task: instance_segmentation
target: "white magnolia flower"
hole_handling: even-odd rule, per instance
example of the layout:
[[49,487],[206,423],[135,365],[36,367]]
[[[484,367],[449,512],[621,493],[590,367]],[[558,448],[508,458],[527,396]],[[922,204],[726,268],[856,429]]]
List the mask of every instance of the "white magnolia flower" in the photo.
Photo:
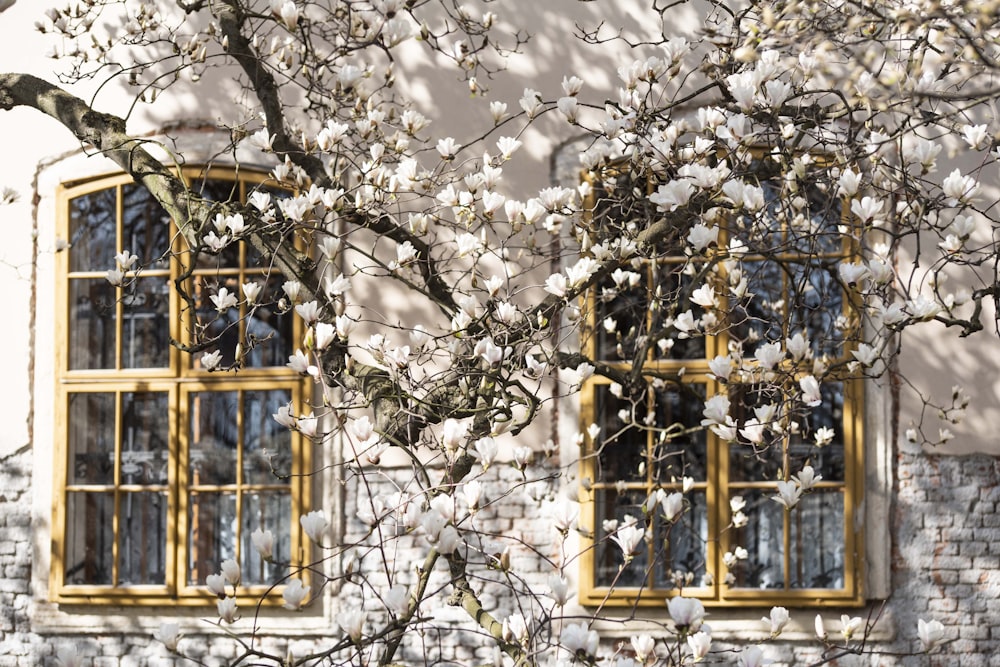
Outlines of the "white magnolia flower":
[[771,637],[776,637],[780,634],[789,621],[790,618],[788,610],[784,607],[776,606],[771,609],[769,617],[763,617],[761,620],[769,624]]
[[649,196],[649,200],[656,205],[659,211],[674,211],[679,207],[688,203],[695,190],[695,186],[687,179],[681,180],[673,180],[658,187],[657,192]]
[[935,619],[926,622],[923,618],[918,619],[918,635],[925,651],[929,651],[939,644],[944,637],[944,627],[942,623]]
[[845,640],[850,640],[858,630],[862,627],[864,622],[861,617],[852,617],[844,613],[841,617],[841,634]]
[[236,599],[232,597],[225,597],[217,601],[217,609],[220,619],[228,623],[234,623],[237,619],[237,608]]
[[632,557],[638,552],[639,546],[644,538],[644,530],[636,524],[626,524],[618,529],[610,538],[620,547],[627,562],[631,561]]
[[303,585],[301,579],[295,578],[287,582],[282,593],[283,605],[286,609],[293,610],[299,609],[308,597],[311,587]]
[[268,561],[273,560],[274,536],[271,530],[264,530],[258,527],[251,533],[251,542],[253,547],[260,555],[263,560]]
[[710,633],[703,631],[688,635],[686,642],[692,653],[692,657],[695,662],[702,660],[708,655],[711,647],[711,637]]
[[777,488],[778,494],[771,498],[789,510],[795,507],[798,503],[802,494],[802,488],[792,481],[777,481]]
[[563,629],[560,635],[560,642],[565,649],[575,656],[596,656],[597,651],[600,639],[598,633],[593,630],[588,630],[587,626],[583,623],[577,624],[569,624]]
[[702,624],[705,614],[704,606],[701,601],[695,598],[689,598],[677,596],[668,600],[667,604],[669,614],[677,627],[688,632],[695,632],[699,630]]
[[159,641],[162,642],[167,649],[172,652],[176,652],[179,641],[182,637],[179,624],[175,622],[162,622],[154,637]]
[[323,510],[314,510],[304,515],[300,516],[300,524],[302,529],[311,540],[316,543],[320,543],[325,532],[329,524],[324,515]]

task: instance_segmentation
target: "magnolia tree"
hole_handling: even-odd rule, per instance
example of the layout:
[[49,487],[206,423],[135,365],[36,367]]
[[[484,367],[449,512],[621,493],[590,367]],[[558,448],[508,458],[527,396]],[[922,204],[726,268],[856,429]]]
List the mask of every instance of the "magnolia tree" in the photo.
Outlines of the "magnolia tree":
[[[239,565],[227,560],[204,584],[219,597],[217,622],[242,649],[236,664],[397,664],[438,622],[432,610],[447,604],[465,611],[464,621],[448,626],[463,645],[490,646],[514,663],[687,664],[719,653],[746,666],[762,664],[761,647],[714,646],[702,602],[684,593],[693,576],[677,572],[660,633],[603,645],[593,625],[610,607],[571,607],[579,559],[590,548],[624,572],[641,560],[654,533],[682,523],[698,481],[682,469],[626,512],[593,526],[578,526],[579,505],[597,479],[577,479],[579,462],[613,456],[619,433],[633,430],[667,443],[710,433],[768,469],[770,505],[791,513],[822,484],[813,462],[788,456],[788,439],[807,439],[819,448],[839,437],[836,427],[810,417],[829,400],[828,386],[892,374],[903,331],[933,321],[972,335],[998,295],[996,212],[980,195],[980,175],[998,159],[987,111],[1000,95],[998,31],[991,3],[749,2],[745,7],[705,6],[703,28],[686,39],[669,34],[672,7],[655,1],[648,12],[663,23],[662,38],[637,42],[583,25],[575,37],[595,46],[609,40],[632,47],[637,59],[619,64],[614,93],[588,95],[587,72],[568,72],[559,90],[525,90],[519,100],[494,99],[486,88],[525,39],[498,5],[430,0],[178,0],[174,3],[86,0],[40,17],[38,29],[54,36],[64,83],[98,77],[129,87],[139,106],[216,75],[238,81],[244,92],[225,114],[234,149],[260,151],[253,164],[272,163],[271,182],[242,203],[207,201],[182,181],[149,140],[129,135],[125,118],[98,112],[57,85],[26,74],[0,74],[2,108],[28,106],[50,116],[134,177],[167,211],[196,258],[247,243],[284,285],[278,294],[262,293],[259,282],[214,288],[212,313],[184,348],[215,373],[236,373],[259,339],[226,350],[218,325],[266,307],[296,314],[304,334],[288,362],[312,387],[307,404],[280,407],[273,419],[341,457],[336,472],[358,524],[332,539],[329,512],[318,506],[300,517],[315,563],[285,563],[276,584],[286,607],[296,611],[335,587],[339,593],[338,627],[308,655],[270,654],[255,637],[267,619],[240,625],[255,609],[237,604]],[[437,84],[466,86],[494,120],[476,136],[456,137],[427,118],[394,84],[408,74],[396,61],[403,49],[425,49],[455,65]],[[505,186],[528,126],[556,116],[579,141],[579,181],[525,191]],[[582,426],[570,456],[521,437],[548,407],[599,380],[617,409]],[[695,420],[656,420],[645,413],[651,393],[685,385],[685,366],[665,362],[694,355],[707,361],[707,378],[733,390],[700,396]],[[534,537],[490,534],[487,519],[515,501],[548,511],[554,530]],[[821,659],[867,651],[870,623],[845,615],[841,633],[816,626]],[[912,441],[945,442],[968,401],[957,387],[936,424],[925,419],[906,434]],[[108,267],[107,280],[124,289],[155,259],[125,251]],[[914,651],[930,650],[944,638],[940,622],[921,619]],[[375,290],[399,295],[411,315],[351,298]],[[779,637],[790,614],[774,606],[757,636]],[[182,657],[193,646],[166,622],[158,638]],[[735,573],[751,556],[735,541],[722,560]],[[734,495],[727,532],[745,526],[744,498]],[[252,543],[269,560],[275,535],[258,529]],[[965,156],[957,166],[939,167],[956,150]],[[607,583],[610,597],[624,579],[613,575]],[[726,341],[710,354],[706,340]]]

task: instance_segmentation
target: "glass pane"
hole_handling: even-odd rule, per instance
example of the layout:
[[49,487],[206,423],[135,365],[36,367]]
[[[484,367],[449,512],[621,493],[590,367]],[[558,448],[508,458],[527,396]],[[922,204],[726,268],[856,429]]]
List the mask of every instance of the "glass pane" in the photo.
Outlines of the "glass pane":
[[192,492],[189,497],[189,528],[188,585],[204,585],[206,576],[220,572],[220,565],[223,560],[236,558],[237,532],[236,497],[234,493],[212,493]]
[[170,289],[169,279],[164,277],[153,277],[149,278],[139,278],[128,283],[122,290],[123,317],[122,330],[123,331],[121,368],[163,368],[169,366],[170,333],[169,293]]
[[[243,580],[244,585],[275,583],[287,573],[287,567],[281,563],[289,563],[291,558],[290,538],[291,522],[291,495],[285,492],[244,493],[242,510],[241,553]],[[274,562],[268,563],[263,560],[252,544],[252,533],[258,529],[263,531],[270,530],[274,538],[273,555]]]
[[814,491],[802,497],[790,514],[791,558],[791,587],[796,588],[844,588],[845,544],[843,494],[838,490]]
[[642,283],[634,288],[616,289],[613,283],[603,288],[596,298],[595,329],[598,358],[608,360],[632,360],[640,350],[639,343],[647,339],[647,330],[646,315],[649,308],[644,295],[646,288],[644,274]]
[[838,229],[843,221],[843,200],[839,197],[829,196],[813,185],[800,189],[799,196],[804,192],[808,195],[808,209],[800,215],[794,217],[789,228],[789,239],[796,252],[807,254],[829,254],[843,251],[844,238]]
[[69,453],[68,470],[68,484],[91,484],[114,485],[115,425],[115,395],[111,393],[76,393],[68,395],[68,449]]
[[123,484],[166,484],[168,480],[169,434],[168,394],[164,392],[122,393],[121,466],[121,480]]
[[[657,536],[656,552],[655,584],[657,588],[669,588],[677,586],[678,582],[683,586],[698,586],[703,585],[706,572],[706,546],[709,538],[708,531],[708,507],[705,493],[696,491],[685,494],[686,508],[679,520],[671,524],[667,524],[658,513],[655,523],[655,532]],[[674,574],[681,575],[675,579]]]
[[705,397],[705,385],[688,384],[655,391],[656,427],[697,428],[698,430],[668,437],[667,432],[654,435],[654,477],[660,484],[679,483],[685,475],[701,482],[706,479],[707,463],[706,433],[700,426]]
[[288,484],[291,471],[292,458],[291,445],[291,432],[276,422],[272,416],[280,407],[289,403],[291,399],[291,392],[287,390],[275,390],[271,391],[244,391],[243,417],[244,431],[244,484]]
[[774,262],[744,262],[742,267],[749,284],[747,292],[753,296],[738,303],[731,302],[730,316],[731,322],[730,337],[744,343],[744,355],[751,359],[758,343],[782,340],[786,335],[781,326],[786,309],[784,286],[785,274],[781,266]]
[[794,332],[805,331],[815,355],[819,357],[825,355],[836,357],[840,355],[843,335],[836,325],[844,310],[843,295],[838,278],[834,277],[832,269],[798,264],[788,265],[790,276],[790,289],[788,306],[790,330]]
[[67,585],[113,585],[113,529],[114,493],[97,493],[69,492],[67,496],[66,513],[64,580]]
[[743,510],[749,520],[745,527],[734,531],[733,545],[744,547],[748,552],[748,559],[739,562],[730,572],[734,578],[730,586],[742,588],[769,589],[784,588],[784,544],[783,540],[784,528],[784,507],[772,499],[775,492],[771,490],[745,490],[740,493],[746,501],[746,506]]
[[597,482],[612,483],[620,481],[645,481],[647,462],[647,433],[633,426],[628,427],[621,417],[626,417],[629,423],[642,424],[646,410],[643,402],[635,403],[615,397],[606,385],[599,385],[594,388],[595,411],[597,419],[596,423],[601,427],[595,446],[598,454]]
[[687,337],[673,324],[667,325],[667,318],[673,319],[690,310],[694,321],[701,319],[705,313],[704,308],[691,302],[689,293],[682,296],[682,290],[689,290],[692,286],[692,278],[681,273],[686,266],[682,263],[662,263],[657,266],[655,276],[655,298],[652,305],[653,317],[650,334],[658,340],[654,348],[654,355],[659,359],[703,359],[706,354],[706,339],[700,332]]
[[115,369],[116,309],[117,290],[104,279],[99,279],[70,279],[69,284],[69,327],[68,332],[69,370],[98,369]]
[[190,442],[190,480],[193,485],[219,485],[236,483],[237,457],[239,438],[237,415],[239,411],[237,392],[200,392],[191,394],[189,398]]
[[166,583],[166,547],[168,530],[167,519],[167,498],[165,492],[122,493],[119,520],[119,531],[121,536],[119,574],[119,585],[162,584]]
[[127,184],[122,187],[123,197],[123,229],[124,241],[122,249],[126,249],[139,257],[139,263],[146,269],[168,269],[171,228],[169,217],[166,212],[145,188],[132,184]]
[[269,278],[265,281],[262,276],[250,276],[251,279],[264,284],[256,307],[246,322],[245,361],[248,367],[285,366],[289,357],[294,351],[292,330],[294,314],[292,310],[281,314],[278,310],[277,303],[285,295],[281,288],[284,279],[277,276]]
[[[243,297],[237,276],[217,278],[213,277],[197,277],[193,295],[197,311],[197,321],[191,324],[192,328],[191,333],[194,341],[209,343],[212,349],[222,352],[221,366],[229,366],[234,363],[236,349],[240,341],[240,308],[237,306],[229,308],[223,312],[219,312],[211,297],[219,295],[221,287],[241,301]],[[191,359],[194,367],[198,366],[197,359]]]
[[69,232],[71,247],[69,251],[70,272],[83,271],[106,271],[114,268],[114,256],[118,251],[116,223],[116,188],[107,189],[74,198],[69,202]]
[[645,490],[630,490],[620,494],[610,489],[595,490],[595,544],[594,567],[595,585],[599,586],[638,587],[646,585],[648,566],[648,544],[645,539],[628,567],[621,571],[624,560],[623,551],[611,537],[617,529],[624,525],[624,517],[630,516],[636,519],[641,528],[644,524],[644,517],[641,507],[645,501],[647,494]]

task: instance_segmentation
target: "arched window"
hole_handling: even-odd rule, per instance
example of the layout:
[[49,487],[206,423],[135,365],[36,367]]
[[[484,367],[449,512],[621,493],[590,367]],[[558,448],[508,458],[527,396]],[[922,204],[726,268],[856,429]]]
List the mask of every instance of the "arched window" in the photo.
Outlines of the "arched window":
[[[818,385],[818,403],[805,410],[798,400],[801,379],[811,376],[814,362],[847,368],[850,363],[851,304],[837,268],[855,252],[843,219],[841,202],[815,190],[795,213],[780,210],[775,185],[765,180],[761,185],[767,204],[751,240],[747,238],[738,254],[730,254],[726,244],[742,226],[720,224],[717,250],[694,256],[683,252],[686,229],[667,241],[657,257],[632,264],[640,279],[629,286],[609,281],[586,299],[587,330],[583,352],[627,375],[642,372],[643,395],[625,395],[610,380],[594,375],[582,387],[581,431],[597,426],[596,437],[587,437],[580,466],[586,497],[580,601],[591,604],[662,605],[664,598],[681,593],[715,605],[802,605],[858,603],[862,601],[863,382],[846,372]],[[691,292],[705,281],[711,263],[732,262],[717,275],[748,282],[743,300],[732,297],[728,285],[717,285],[720,304],[709,316]],[[807,465],[822,477],[787,509],[776,500],[780,488]],[[629,520],[647,530],[637,554],[627,563],[612,536]],[[768,345],[782,349],[780,381],[766,383],[755,354]],[[705,426],[705,405],[717,397],[731,419],[733,438]],[[685,510],[674,522],[646,506],[650,498],[682,493]],[[598,188],[593,224],[623,224],[642,215],[606,209]],[[735,350],[745,369],[721,378],[711,363]],[[798,334],[805,348],[796,360],[783,352]],[[766,443],[755,441],[754,424],[767,428]],[[621,188],[612,177],[599,187]]]
[[[149,193],[123,175],[64,186],[59,194],[60,236],[71,244],[58,258],[58,315],[55,487],[50,592],[56,602],[159,602],[166,600],[212,603],[203,588],[206,576],[219,571],[221,561],[234,558],[241,566],[240,594],[257,596],[282,579],[289,565],[305,559],[298,518],[308,494],[309,453],[301,437],[276,423],[272,416],[281,406],[303,404],[304,382],[285,365],[300,334],[295,318],[279,305],[282,281],[246,242],[233,241],[219,252],[187,249],[175,225]],[[263,177],[216,169],[183,172],[191,188],[214,202],[243,201],[256,188],[277,192]],[[274,562],[265,562],[252,547],[252,533],[269,529],[275,537]],[[220,367],[238,369],[209,371],[201,358],[215,352],[221,353]],[[255,299],[245,297],[244,284],[261,287]],[[121,263],[121,256],[137,256],[135,264]],[[117,266],[121,276],[107,274]]]

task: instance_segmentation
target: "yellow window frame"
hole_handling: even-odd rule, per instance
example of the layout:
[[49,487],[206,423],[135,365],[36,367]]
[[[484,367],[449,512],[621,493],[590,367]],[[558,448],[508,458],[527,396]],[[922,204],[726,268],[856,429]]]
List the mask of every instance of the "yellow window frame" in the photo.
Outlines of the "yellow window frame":
[[[707,480],[692,488],[704,490],[708,509],[708,543],[705,548],[708,585],[660,588],[654,586],[656,568],[667,566],[654,558],[654,540],[642,541],[649,557],[644,587],[597,586],[597,494],[604,489],[615,489],[616,483],[599,481],[598,454],[593,439],[585,436],[578,472],[587,483],[580,487],[581,519],[579,598],[584,605],[662,607],[664,599],[680,594],[701,599],[709,607],[764,607],[778,604],[798,607],[853,606],[864,604],[863,554],[864,434],[864,380],[856,376],[838,380],[843,386],[843,415],[840,427],[844,450],[844,482],[819,481],[815,489],[841,489],[843,498],[844,588],[790,588],[791,552],[790,512],[784,512],[782,565],[785,578],[783,589],[732,588],[723,581],[726,569],[721,556],[734,547],[729,499],[737,494],[734,489],[776,489],[776,482],[731,482],[729,448],[742,445],[727,443],[706,428]],[[703,335],[705,353],[701,359],[653,359],[649,356],[641,368],[644,376],[681,377],[681,382],[704,384],[706,399],[729,389],[710,372],[708,362],[728,350],[729,336],[726,331]],[[600,359],[597,333],[600,326],[596,287],[580,298],[583,314],[582,351],[592,359]],[[597,423],[596,390],[612,381],[594,374],[581,385],[580,433],[586,433],[589,426]],[[645,482],[626,485],[628,489],[642,489],[646,498],[654,489],[679,490],[682,484],[659,484],[652,479],[652,435],[647,433]],[[768,257],[750,255],[742,257],[742,262],[811,260],[819,256],[795,252]],[[846,233],[840,251],[820,254],[822,259],[850,259],[858,256],[858,248]],[[644,262],[645,284],[650,285],[656,265],[686,260],[669,256]],[[849,290],[843,290],[843,313],[848,316],[856,302]],[[601,360],[623,374],[632,371],[631,363]],[[850,360],[850,341],[844,339],[838,361]],[[850,225],[849,211],[844,207],[841,219],[844,225]],[[724,244],[725,233],[720,233],[720,244]]]
[[[187,398],[195,391],[210,392],[287,391],[294,406],[304,406],[308,398],[309,383],[285,366],[241,368],[238,376],[233,373],[210,373],[200,368],[197,360],[170,345],[166,366],[155,368],[121,368],[124,322],[122,316],[121,287],[113,288],[119,296],[115,304],[115,368],[96,369],[69,369],[70,307],[70,280],[105,278],[104,269],[70,273],[69,251],[56,255],[56,296],[57,316],[56,377],[54,473],[49,599],[64,604],[108,604],[130,606],[165,604],[195,606],[214,604],[215,598],[201,583],[189,585],[187,573],[191,546],[188,538],[189,495],[187,489],[190,446]],[[166,485],[128,485],[120,482],[121,395],[130,392],[164,392],[168,398],[167,428],[169,447]],[[165,583],[116,586],[119,567],[119,508],[121,495],[139,490],[166,493]],[[77,585],[65,583],[67,502],[69,493],[91,490],[113,495],[112,585]],[[72,484],[69,480],[69,402],[71,394],[107,393],[115,396],[114,482],[101,485]],[[293,430],[290,443],[291,469],[288,485],[257,485],[242,483],[201,487],[203,491],[235,492],[238,505],[246,491],[287,489],[290,499],[289,533],[292,574],[296,566],[309,562],[310,548],[297,519],[310,508],[312,455],[309,441]],[[116,174],[61,185],[57,192],[57,238],[70,239],[70,201],[108,189],[115,189],[116,244],[123,238],[123,187],[134,182],[128,175]],[[192,167],[179,170],[185,181],[230,181],[241,201],[245,201],[250,187],[261,185],[278,188],[265,174],[243,170]],[[190,277],[192,284],[200,276],[227,276],[242,279],[269,276],[267,269],[247,266],[245,244],[240,242],[239,267],[195,270]],[[187,248],[171,222],[169,268],[142,270],[142,278],[181,279],[179,255]],[[190,345],[192,332],[183,324],[184,305],[176,290],[170,289],[168,299],[169,338]],[[237,588],[237,600],[244,603],[261,601],[267,606],[281,605],[280,586],[262,584]],[[301,340],[303,332],[300,318],[292,317],[290,344]],[[241,297],[239,307],[242,340],[246,306]],[[242,565],[241,543],[237,540],[234,553]],[[244,448],[237,448],[237,467],[239,471]]]

